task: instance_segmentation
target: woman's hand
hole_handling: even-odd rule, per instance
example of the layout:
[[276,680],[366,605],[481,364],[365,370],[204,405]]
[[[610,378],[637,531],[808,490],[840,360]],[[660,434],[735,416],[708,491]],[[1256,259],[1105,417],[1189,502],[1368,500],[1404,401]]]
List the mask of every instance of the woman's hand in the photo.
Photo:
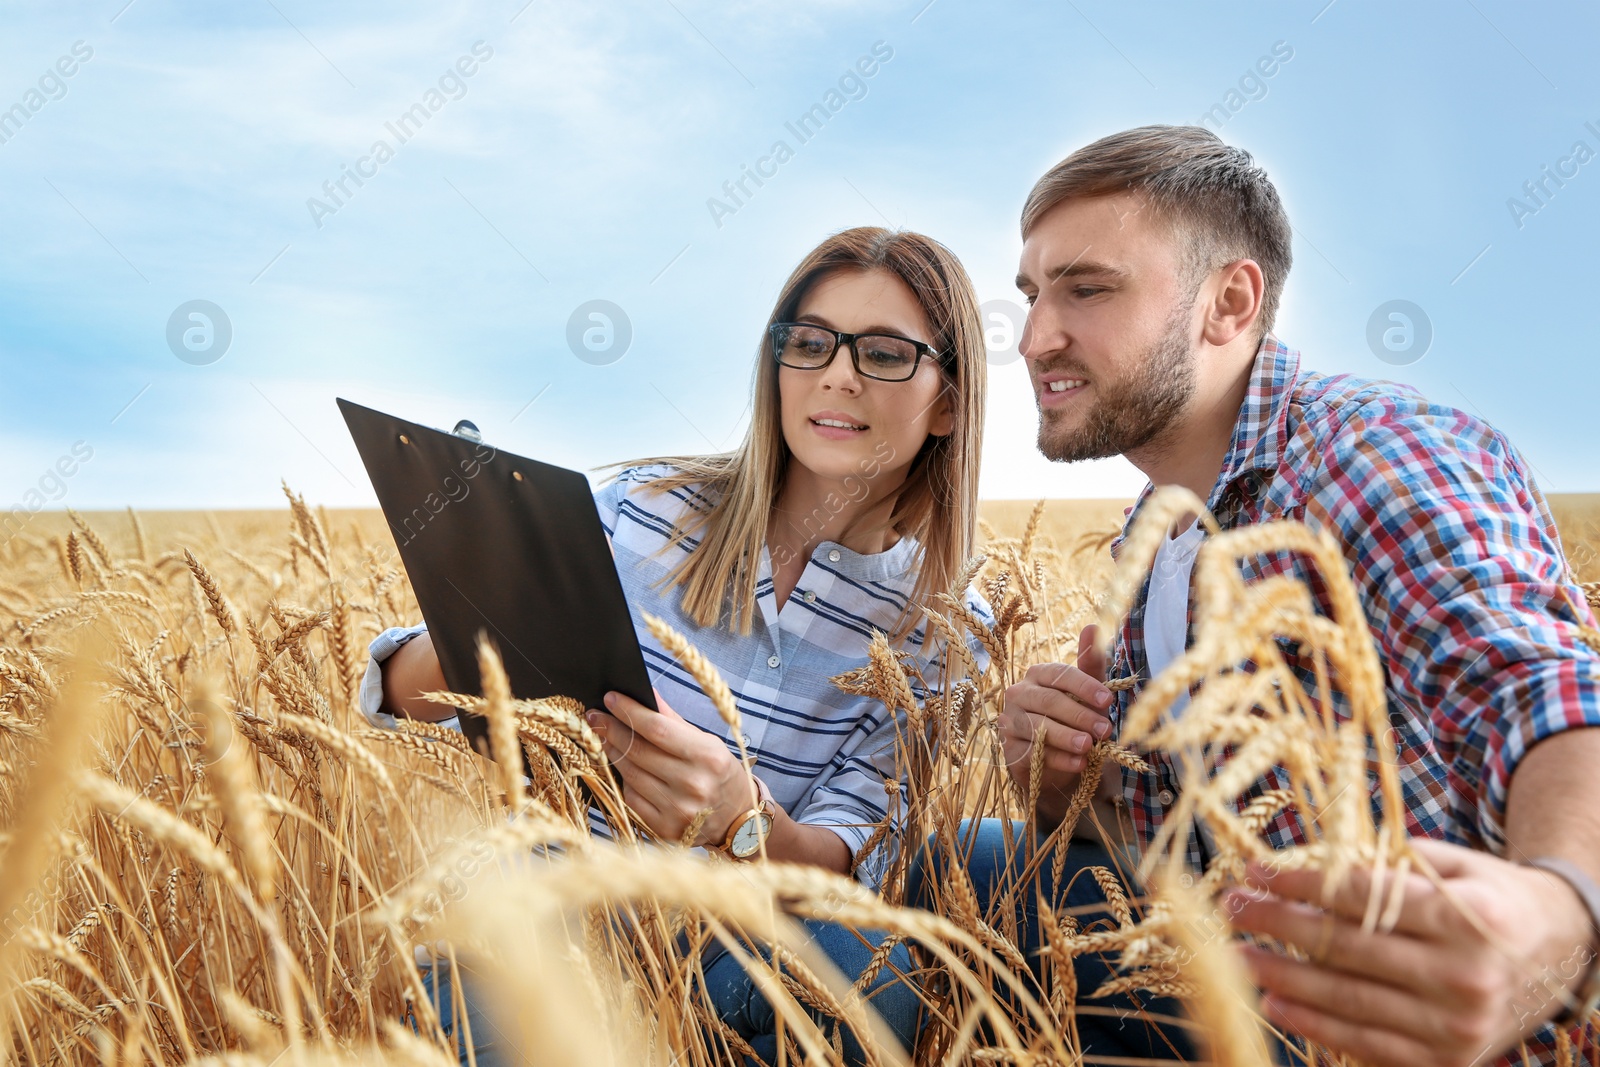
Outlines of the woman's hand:
[[601,736],[608,760],[617,768],[624,782],[624,800],[656,835],[664,840],[678,841],[702,811],[710,810],[693,845],[720,845],[736,816],[751,809],[754,799],[749,773],[721,739],[687,722],[656,694],[660,711],[652,711],[626,695],[613,692],[605,696],[608,712],[589,711],[588,722]]

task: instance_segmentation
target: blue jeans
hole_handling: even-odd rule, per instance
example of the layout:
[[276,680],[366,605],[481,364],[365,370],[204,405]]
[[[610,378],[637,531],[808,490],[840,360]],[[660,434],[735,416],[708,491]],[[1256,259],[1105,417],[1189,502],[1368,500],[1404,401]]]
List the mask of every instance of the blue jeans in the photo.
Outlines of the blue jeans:
[[[716,942],[705,950],[702,965],[709,1001],[716,1015],[742,1037],[765,1062],[772,1065],[777,1059],[776,1013],[736,958]],[[449,964],[442,963],[436,968],[422,967],[422,980],[447,1034],[456,1035],[460,1065],[468,1066],[467,1043],[460,1013],[469,1029],[478,1067],[497,1067],[519,1060],[516,1054],[507,1055],[508,1039],[476,1002],[481,999],[464,990],[461,1005],[455,1006]],[[917,993],[898,975],[911,973],[912,962],[905,944],[892,948],[886,964],[866,989],[865,1000],[908,1051],[915,1037],[920,1003]],[[861,936],[839,924],[810,919],[803,924],[819,950],[852,982],[863,973],[874,951],[887,938],[883,931],[861,931]],[[854,1067],[866,1061],[854,1031],[848,1025],[841,1036],[846,1062]],[[810,1012],[831,1040],[833,1020],[817,1012]],[[457,966],[468,987],[475,984],[472,974]]]
[[[519,1062],[520,1058],[514,1051],[506,1055],[509,1040],[507,1035],[496,1027],[482,1008],[476,996],[462,995],[460,1004],[455,1003],[455,984],[448,961],[439,961],[436,966],[421,966],[422,984],[432,1003],[445,1033],[455,1040],[460,1066],[469,1067],[468,1031],[477,1067],[501,1067],[505,1064]],[[456,976],[466,986],[475,985],[472,974],[458,962]]]
[[[708,996],[717,1015],[751,1045],[754,1051],[768,1064],[777,1063],[776,1013],[736,958],[715,943],[706,949],[702,962]],[[891,949],[887,962],[866,989],[864,999],[909,1053],[916,1035],[920,1002],[917,992],[899,974],[909,975],[912,967],[909,951],[903,943]],[[837,923],[808,919],[803,925],[817,948],[836,965],[847,981],[853,982],[864,972],[874,950],[888,937],[884,931],[865,930],[858,933]],[[841,1038],[845,1063],[854,1067],[866,1061],[853,1027],[845,1026]],[[831,1017],[807,1009],[831,1041],[835,1021]]]
[[[1098,999],[1089,996],[1116,973],[1113,960],[1086,953],[1073,961],[1079,992],[1078,1030],[1084,1056],[1193,1061],[1198,1056],[1182,1024],[1153,1020],[1149,1016],[1184,1017],[1180,1001],[1136,991]],[[1072,910],[1082,929],[1110,915],[1105,896],[1086,868],[1099,866],[1118,871],[1108,851],[1096,843],[1076,841],[1070,843],[1060,885],[1051,884],[1052,856],[1044,856],[1037,885],[1014,890],[1020,951],[1030,963],[1031,974],[1020,976],[1038,997],[1044,964],[1040,951],[1045,945],[1038,917],[1037,888],[1041,888],[1054,911]],[[1015,848],[1014,869],[1006,866],[1003,828],[1000,820],[963,821],[956,844],[969,857],[967,867],[981,910],[986,911],[997,893],[1014,884],[1018,873],[1037,854],[1037,846],[1025,840],[1026,828],[1022,822],[1013,822]],[[939,868],[948,858],[937,852],[922,851],[914,859],[907,883],[907,904],[927,908],[933,901],[931,886],[939,880]]]

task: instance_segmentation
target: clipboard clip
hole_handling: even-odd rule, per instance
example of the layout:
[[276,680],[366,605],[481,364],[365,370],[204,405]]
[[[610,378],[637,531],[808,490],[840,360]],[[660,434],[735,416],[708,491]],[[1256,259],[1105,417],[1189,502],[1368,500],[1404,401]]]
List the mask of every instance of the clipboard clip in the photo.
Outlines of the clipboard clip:
[[482,443],[482,434],[473,422],[463,419],[458,421],[452,432],[454,435],[475,443]]

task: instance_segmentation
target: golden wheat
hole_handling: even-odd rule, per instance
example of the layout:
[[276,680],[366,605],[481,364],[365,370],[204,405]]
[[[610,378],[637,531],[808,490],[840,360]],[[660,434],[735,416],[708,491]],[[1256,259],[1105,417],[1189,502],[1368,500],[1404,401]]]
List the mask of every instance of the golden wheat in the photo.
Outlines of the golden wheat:
[[[1122,970],[1107,986],[1182,994],[1216,1062],[1259,1063],[1261,1027],[1209,901],[1267,849],[1261,833],[1284,810],[1308,826],[1311,843],[1277,859],[1340,874],[1356,863],[1378,864],[1393,887],[1408,868],[1393,769],[1378,756],[1379,816],[1367,804],[1367,745],[1385,726],[1380,673],[1337,551],[1305,529],[1283,525],[1211,536],[1197,565],[1196,644],[1156,680],[1113,679],[1137,698],[1119,743],[1096,744],[1064,824],[1026,856],[1037,797],[1007,774],[996,725],[1006,689],[1033,662],[1071,662],[1080,626],[1097,619],[1108,644],[1168,521],[1198,502],[1158,496],[1112,570],[1103,556],[1108,530],[1058,532],[1042,505],[1017,516],[1013,536],[986,526],[985,552],[927,613],[944,668],[930,677],[878,635],[838,684],[879,701],[897,718],[897,760],[912,786],[855,857],[884,856],[882,894],[814,868],[705,862],[671,841],[645,844],[575,700],[513,700],[492,649],[479,659],[487,696],[428,695],[488,719],[493,762],[472,751],[461,733],[418,721],[372,731],[354,704],[366,644],[383,626],[419,615],[391,547],[334,524],[286,486],[286,523],[204,522],[174,536],[132,511],[114,523],[70,513],[62,534],[23,533],[0,547],[0,1045],[14,1063],[455,1063],[455,1055],[420,981],[418,947],[493,978],[485,993],[527,1057],[546,1063],[741,1064],[754,1050],[707,1008],[699,953],[713,941],[727,946],[778,1011],[792,1062],[838,1064],[844,1026],[865,1039],[874,1063],[903,1060],[860,998],[899,944],[910,947],[928,1021],[910,1061],[1074,1064],[1080,1057],[1075,959],[1087,952],[1118,952]],[[1042,906],[1044,954],[1030,962],[1019,939],[1015,907],[1047,867],[1059,881],[1080,821],[1105,831],[1094,798],[1102,773],[1144,768],[1133,744],[1180,752],[1193,779],[1174,818],[1205,822],[1224,853],[1197,884],[1170,878],[1182,843],[1165,834],[1145,854],[1151,895],[1128,895],[1110,870],[1092,871],[1111,904],[1096,923]],[[1019,874],[985,903],[965,874],[961,822],[1002,816]],[[826,919],[890,934],[854,983],[835,972],[801,933],[797,919]],[[1236,560],[1268,549],[1297,551],[1323,571],[1336,611],[1320,617],[1294,582],[1242,582]],[[731,692],[689,641],[651,620],[652,632],[704,688],[735,739],[743,733]],[[924,910],[903,907],[911,860],[925,841],[947,866]],[[1315,649],[1320,680],[1308,690],[1275,657],[1278,636]],[[1287,768],[1291,788],[1244,802],[1240,794],[1268,764]],[[590,805],[599,807],[617,841],[596,841],[587,829]],[[1369,924],[1393,922],[1395,898],[1374,892]],[[969,583],[990,599],[993,625],[965,608]],[[1337,681],[1347,714],[1321,714]],[[1184,692],[1192,702],[1179,720],[1164,712]]]

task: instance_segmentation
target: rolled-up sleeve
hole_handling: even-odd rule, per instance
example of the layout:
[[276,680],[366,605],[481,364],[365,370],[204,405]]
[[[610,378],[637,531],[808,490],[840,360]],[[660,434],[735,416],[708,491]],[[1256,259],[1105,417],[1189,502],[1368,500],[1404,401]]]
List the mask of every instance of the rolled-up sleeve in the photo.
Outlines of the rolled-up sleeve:
[[593,493],[596,508],[608,537],[614,535],[621,500],[626,496],[629,485],[633,483],[634,470],[630,468],[606,483]]
[[[378,634],[369,645],[369,660],[359,688],[358,705],[365,718],[375,727],[391,729],[395,728],[395,716],[381,710],[383,698],[382,679],[382,663],[404,644],[427,630],[426,621],[411,626],[391,627]],[[625,495],[629,479],[635,472],[631,470],[623,472],[623,476],[606,484],[594,493],[595,502],[608,535],[613,531],[621,498]],[[458,719],[453,716],[440,721],[439,725],[459,729]]]
[[[857,879],[876,889],[900,840],[900,825],[909,804],[909,783],[900,775],[903,770],[900,747],[905,742],[906,717],[903,711],[892,717],[878,700],[862,698],[856,710],[858,727],[835,758],[833,772],[817,787],[805,807],[794,817],[803,824],[827,826],[842,838],[855,856],[881,823],[891,815],[891,798],[898,797],[892,808],[896,822],[883,847],[864,859],[855,872]],[[920,656],[917,665],[926,686],[913,673],[907,678],[918,702],[939,694],[941,681],[952,683],[962,680],[956,677],[946,678],[941,655]],[[976,591],[969,588],[964,603],[987,627],[995,622],[991,607]],[[988,668],[989,654],[978,639],[968,634],[968,649],[980,674]],[[912,633],[908,643],[915,648],[942,650],[938,642],[928,645],[926,623]]]
[[1581,640],[1579,625],[1595,625],[1582,591],[1571,583],[1555,526],[1520,457],[1503,437],[1478,420],[1448,409],[1375,402],[1354,410],[1335,440],[1309,497],[1308,518],[1331,526],[1345,548],[1394,697],[1426,720],[1436,751],[1448,770],[1451,837],[1499,853],[1505,849],[1504,812],[1510,782],[1523,756],[1541,740],[1573,728],[1600,726],[1600,655]]
[[426,631],[428,625],[424,622],[408,627],[391,627],[379,634],[369,645],[369,661],[360,685],[358,699],[360,710],[370,723],[376,727],[389,729],[395,728],[395,716],[381,710],[383,698],[382,663],[405,643]]
[[[881,702],[862,697],[856,710],[857,727],[835,755],[830,774],[820,782],[800,811],[792,816],[801,824],[828,827],[844,841],[854,858],[876,829],[890,814],[889,799],[896,791],[902,795],[898,814],[903,814],[904,784],[898,777],[897,740],[904,728],[905,712],[892,716]],[[856,878],[875,889],[880,883],[885,861],[885,850],[875,850],[874,856],[855,870]]]

